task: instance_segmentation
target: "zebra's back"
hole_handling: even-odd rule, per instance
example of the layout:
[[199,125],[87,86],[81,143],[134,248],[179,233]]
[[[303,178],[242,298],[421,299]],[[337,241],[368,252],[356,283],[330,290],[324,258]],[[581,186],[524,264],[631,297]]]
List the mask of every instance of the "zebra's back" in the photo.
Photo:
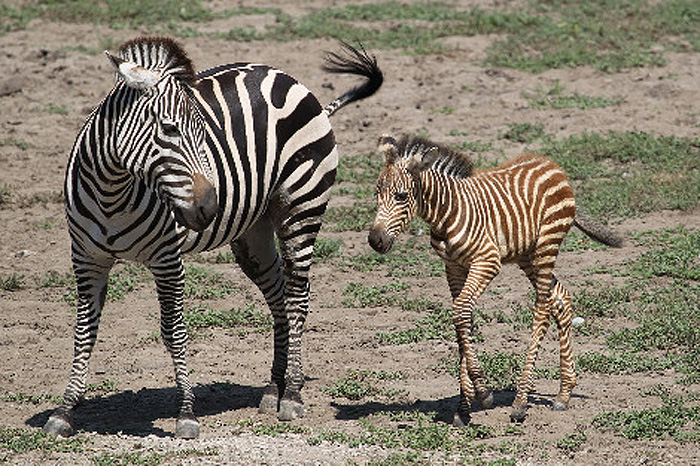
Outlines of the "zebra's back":
[[277,209],[293,208],[296,199],[302,196],[311,196],[321,199],[326,198],[334,180],[337,161],[334,135],[327,115],[314,95],[296,80],[283,72],[267,66],[243,63],[215,67],[199,74],[197,85],[191,90],[206,124],[206,141],[207,155],[217,190],[220,214],[206,230],[198,233],[190,231],[183,247],[184,252],[206,250],[216,248],[236,238],[265,213],[270,205]]
[[[492,243],[499,251],[502,261],[506,262],[517,259],[532,250],[537,242],[546,241],[545,236],[563,237],[570,228],[575,214],[574,196],[567,177],[560,167],[552,160],[537,154],[526,154],[510,160],[495,168],[477,171],[472,177],[455,181],[459,186],[460,196],[475,215],[464,215],[464,220],[473,224],[471,229],[464,227],[475,238],[471,244]],[[477,235],[483,235],[482,241],[475,240]]]

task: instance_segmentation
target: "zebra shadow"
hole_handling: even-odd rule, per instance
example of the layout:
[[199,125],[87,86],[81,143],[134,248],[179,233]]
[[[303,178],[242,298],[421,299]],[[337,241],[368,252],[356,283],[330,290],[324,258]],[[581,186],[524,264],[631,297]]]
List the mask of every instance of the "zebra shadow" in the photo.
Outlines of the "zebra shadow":
[[[87,399],[80,403],[74,414],[74,425],[77,430],[102,434],[116,434],[120,433],[142,437],[153,435],[160,437],[174,437],[175,422],[179,409],[178,395],[175,386],[167,388],[145,388],[135,392],[130,390]],[[231,383],[216,382],[193,387],[196,399],[194,409],[196,417],[203,417],[246,408],[257,408],[265,387],[244,386]],[[24,422],[29,426],[40,428],[46,423],[54,408],[35,414]],[[155,422],[162,419],[168,420],[168,431],[156,426]]]
[[[459,402],[459,396],[455,396],[432,400],[419,400],[412,403],[385,403],[373,401],[364,403],[343,404],[332,401],[331,405],[337,412],[335,417],[339,420],[357,420],[373,414],[406,412],[418,411],[426,414],[435,415],[435,421],[451,424]],[[479,411],[490,410],[497,408],[511,408],[517,392],[509,390],[493,391],[493,404],[489,408],[481,409],[476,402],[472,408],[473,412]],[[530,392],[528,402],[529,406],[540,406],[551,407],[555,395],[535,392]],[[571,398],[588,398],[582,395],[573,394]]]

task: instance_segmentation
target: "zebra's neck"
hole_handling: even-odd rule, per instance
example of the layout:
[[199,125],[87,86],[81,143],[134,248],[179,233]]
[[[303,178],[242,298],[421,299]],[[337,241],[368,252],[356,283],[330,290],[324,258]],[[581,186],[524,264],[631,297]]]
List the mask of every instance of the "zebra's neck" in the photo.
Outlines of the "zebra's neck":
[[419,176],[419,183],[415,184],[419,191],[416,196],[417,202],[417,215],[430,225],[433,232],[440,234],[444,233],[446,226],[450,224],[456,216],[465,215],[464,206],[458,202],[457,185],[471,182],[467,179],[456,179],[436,170],[430,169],[422,172]]

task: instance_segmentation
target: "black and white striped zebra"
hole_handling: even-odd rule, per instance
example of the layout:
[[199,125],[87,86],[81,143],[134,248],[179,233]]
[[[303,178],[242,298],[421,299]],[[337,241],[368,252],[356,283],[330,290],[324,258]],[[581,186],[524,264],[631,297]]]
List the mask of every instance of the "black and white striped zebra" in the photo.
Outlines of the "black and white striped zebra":
[[198,437],[199,427],[193,411],[194,397],[185,362],[187,334],[182,315],[184,278],[182,253],[205,251],[230,243],[238,264],[262,292],[274,317],[274,356],[270,382],[259,405],[262,412],[276,412],[281,421],[303,416],[301,338],[309,300],[309,274],[314,244],[335,178],[338,156],[329,116],[341,107],[375,93],[384,80],[374,58],[346,44],[341,54],[329,53],[325,70],[362,76],[367,80],[323,108],[313,94],[289,75],[267,66],[245,63],[224,65],[196,74],[182,47],[168,38],[139,38],[121,45],[118,57],[107,54],[117,73],[117,82],[109,94],[94,110],[78,134],[67,167],[65,183],[66,212],[72,244],[72,259],[79,292],[72,373],[61,406],[54,411],[43,429],[64,436],[73,433],[72,412],[85,391],[88,362],[96,337],[110,270],[117,258],[145,263],[154,275],[161,312],[161,334],[174,362],[176,384],[182,399],[175,435],[186,438]]

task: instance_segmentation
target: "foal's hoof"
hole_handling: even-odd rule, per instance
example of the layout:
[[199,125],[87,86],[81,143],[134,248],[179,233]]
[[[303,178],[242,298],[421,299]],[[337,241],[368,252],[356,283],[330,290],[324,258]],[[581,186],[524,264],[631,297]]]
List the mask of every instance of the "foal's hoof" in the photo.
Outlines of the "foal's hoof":
[[68,437],[72,435],[74,431],[71,420],[69,416],[64,414],[52,414],[49,418],[43,428],[43,431],[49,434],[64,437]]
[[557,411],[563,411],[568,409],[568,403],[563,402],[559,400],[555,400],[552,406],[552,410]]
[[513,405],[510,416],[511,421],[518,422],[522,422],[525,420],[527,409],[527,405]]
[[454,415],[452,423],[454,427],[463,427],[471,423],[470,413],[460,413],[458,410]]
[[491,407],[493,403],[493,394],[492,390],[488,390],[481,393],[476,393],[476,399],[482,409],[487,409]]
[[304,405],[299,392],[290,392],[288,389],[287,391],[281,400],[279,406],[278,419],[281,421],[291,421],[304,416]]
[[178,419],[176,425],[176,432],[175,434],[177,438],[188,439],[195,439],[199,437],[200,427],[199,423],[196,419],[187,417]]

